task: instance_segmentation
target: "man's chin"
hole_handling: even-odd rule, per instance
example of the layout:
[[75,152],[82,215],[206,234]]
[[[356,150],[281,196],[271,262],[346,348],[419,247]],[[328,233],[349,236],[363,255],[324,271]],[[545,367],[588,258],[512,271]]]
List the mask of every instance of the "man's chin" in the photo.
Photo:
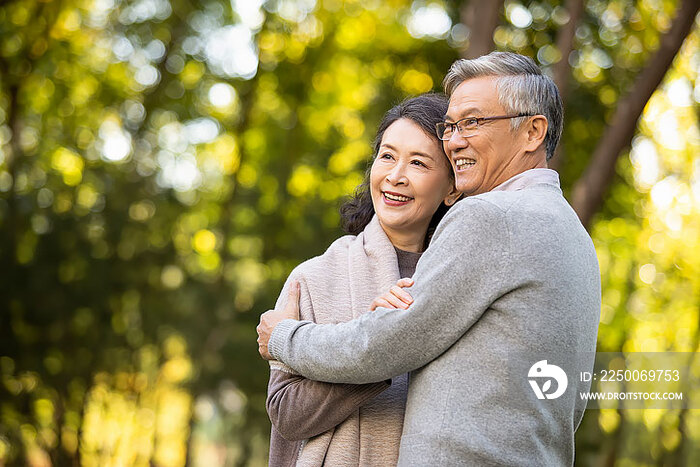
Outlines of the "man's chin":
[[456,188],[465,196],[472,196],[478,194],[479,185],[474,184],[472,180],[464,180],[460,181],[459,178],[456,182]]

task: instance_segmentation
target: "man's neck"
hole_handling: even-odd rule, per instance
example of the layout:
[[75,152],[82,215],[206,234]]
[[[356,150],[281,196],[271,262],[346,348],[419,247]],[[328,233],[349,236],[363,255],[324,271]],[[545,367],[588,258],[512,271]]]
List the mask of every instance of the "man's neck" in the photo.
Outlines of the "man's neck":
[[491,191],[517,191],[535,184],[545,184],[559,187],[559,177],[556,171],[553,170],[546,167],[536,167],[533,169],[529,169],[519,173],[492,189]]
[[548,168],[546,157],[546,155],[537,153],[524,154],[510,161],[513,162],[517,161],[521,163],[510,165],[504,169],[500,176],[498,181],[492,188],[492,189],[504,183],[514,177],[528,170],[539,168]]

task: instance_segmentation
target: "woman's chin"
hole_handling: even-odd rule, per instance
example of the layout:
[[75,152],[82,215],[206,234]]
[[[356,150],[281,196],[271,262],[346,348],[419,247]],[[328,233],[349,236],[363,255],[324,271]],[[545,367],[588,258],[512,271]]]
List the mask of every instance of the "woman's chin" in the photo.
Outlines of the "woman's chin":
[[381,224],[385,229],[389,229],[393,231],[400,231],[406,233],[417,233],[421,228],[420,223],[410,217],[392,216],[387,216],[377,215]]

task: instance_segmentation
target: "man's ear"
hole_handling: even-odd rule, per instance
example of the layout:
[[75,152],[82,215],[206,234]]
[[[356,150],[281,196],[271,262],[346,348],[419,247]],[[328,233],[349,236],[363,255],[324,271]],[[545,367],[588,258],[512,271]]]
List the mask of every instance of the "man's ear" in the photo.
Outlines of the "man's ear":
[[462,193],[453,186],[449,194],[444,198],[444,202],[447,206],[451,206],[462,197]]
[[541,115],[534,115],[526,124],[524,135],[526,140],[525,143],[525,150],[528,152],[534,152],[540,148],[544,144],[544,140],[546,136],[548,127],[548,122],[545,116]]

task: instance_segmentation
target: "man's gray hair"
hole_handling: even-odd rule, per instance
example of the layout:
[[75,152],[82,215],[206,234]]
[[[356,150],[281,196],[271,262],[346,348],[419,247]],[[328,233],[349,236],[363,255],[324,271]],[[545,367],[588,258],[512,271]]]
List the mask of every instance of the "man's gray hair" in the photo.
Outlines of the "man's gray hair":
[[[545,115],[549,124],[545,138],[546,158],[548,161],[554,154],[562,132],[563,122],[563,104],[558,90],[553,80],[544,74],[531,58],[511,52],[493,52],[475,59],[460,59],[453,63],[443,81],[445,92],[449,97],[463,81],[478,77],[491,76],[498,78],[496,84],[500,103],[509,114]],[[511,120],[511,129],[517,129],[526,118],[517,118]]]

